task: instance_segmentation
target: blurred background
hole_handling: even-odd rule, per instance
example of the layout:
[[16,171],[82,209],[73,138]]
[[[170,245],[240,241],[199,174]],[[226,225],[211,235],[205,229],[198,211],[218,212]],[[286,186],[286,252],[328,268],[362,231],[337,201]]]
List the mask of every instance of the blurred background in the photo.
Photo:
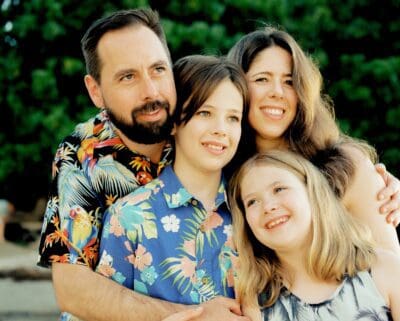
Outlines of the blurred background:
[[[238,38],[266,22],[281,26],[294,36],[306,51],[318,61],[325,81],[324,91],[332,97],[335,103],[337,118],[343,130],[351,135],[365,139],[377,148],[381,162],[385,163],[389,171],[400,177],[400,163],[400,0],[371,1],[361,0],[336,1],[332,0],[230,0],[221,1],[205,0],[166,1],[124,0],[117,1],[79,0],[0,0],[0,106],[1,110],[0,133],[0,198],[7,199],[15,205],[14,220],[25,225],[16,225],[8,233],[8,238],[23,242],[29,242],[37,237],[51,175],[51,162],[58,144],[64,136],[71,132],[76,124],[97,113],[89,99],[83,81],[85,70],[80,47],[80,40],[84,32],[94,20],[115,10],[148,5],[160,12],[173,59],[192,53],[225,54]],[[36,229],[26,225],[28,221],[37,222]]]

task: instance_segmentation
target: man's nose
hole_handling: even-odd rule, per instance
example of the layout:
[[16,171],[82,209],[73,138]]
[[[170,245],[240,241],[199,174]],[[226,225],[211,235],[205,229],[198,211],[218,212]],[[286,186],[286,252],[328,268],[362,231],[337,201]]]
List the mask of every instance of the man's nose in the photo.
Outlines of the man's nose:
[[157,83],[157,82],[150,77],[146,76],[142,78],[141,91],[142,98],[144,101],[153,100],[157,98],[159,94]]

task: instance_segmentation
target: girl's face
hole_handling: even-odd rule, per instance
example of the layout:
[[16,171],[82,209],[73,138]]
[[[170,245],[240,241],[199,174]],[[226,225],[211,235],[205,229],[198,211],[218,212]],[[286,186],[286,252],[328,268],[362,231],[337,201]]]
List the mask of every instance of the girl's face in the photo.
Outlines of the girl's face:
[[246,76],[249,85],[250,99],[249,122],[252,127],[256,132],[256,140],[259,151],[265,151],[267,147],[275,147],[284,143],[282,136],[294,119],[297,111],[298,98],[292,82],[292,58],[289,52],[278,46],[271,46],[259,52],[251,64]]
[[278,253],[284,251],[291,251],[308,246],[311,239],[311,230],[312,222],[311,209],[305,185],[298,177],[291,172],[281,167],[270,165],[258,165],[250,169],[243,178],[241,182],[241,196],[244,206],[246,219],[257,240]]
[[175,136],[176,154],[174,167],[179,166],[187,171],[208,172],[220,171],[233,157],[237,149],[241,133],[241,122],[243,110],[243,99],[241,93],[229,79],[225,79],[218,85],[202,106],[198,109],[190,120],[186,124],[182,124],[175,128]]

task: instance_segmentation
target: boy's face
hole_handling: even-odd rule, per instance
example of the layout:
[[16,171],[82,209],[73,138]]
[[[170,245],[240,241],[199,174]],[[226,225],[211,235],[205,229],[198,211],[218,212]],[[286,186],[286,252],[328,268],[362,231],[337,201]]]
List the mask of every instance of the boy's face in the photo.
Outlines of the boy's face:
[[233,157],[237,149],[241,133],[241,122],[243,110],[243,99],[241,93],[229,79],[225,79],[219,84],[200,108],[195,112],[193,116],[186,124],[182,124],[176,127],[175,136],[176,154],[174,168],[183,168],[189,172],[193,171],[210,172],[219,172]]

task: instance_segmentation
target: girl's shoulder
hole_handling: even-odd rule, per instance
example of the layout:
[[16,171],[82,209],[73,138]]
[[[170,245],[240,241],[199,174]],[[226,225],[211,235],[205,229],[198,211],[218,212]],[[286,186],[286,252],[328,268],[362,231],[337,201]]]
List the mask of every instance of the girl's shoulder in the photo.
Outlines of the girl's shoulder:
[[393,302],[400,302],[400,256],[388,250],[378,249],[376,252],[376,260],[372,266],[371,271],[372,277],[378,289],[384,298],[390,308],[393,308]]

